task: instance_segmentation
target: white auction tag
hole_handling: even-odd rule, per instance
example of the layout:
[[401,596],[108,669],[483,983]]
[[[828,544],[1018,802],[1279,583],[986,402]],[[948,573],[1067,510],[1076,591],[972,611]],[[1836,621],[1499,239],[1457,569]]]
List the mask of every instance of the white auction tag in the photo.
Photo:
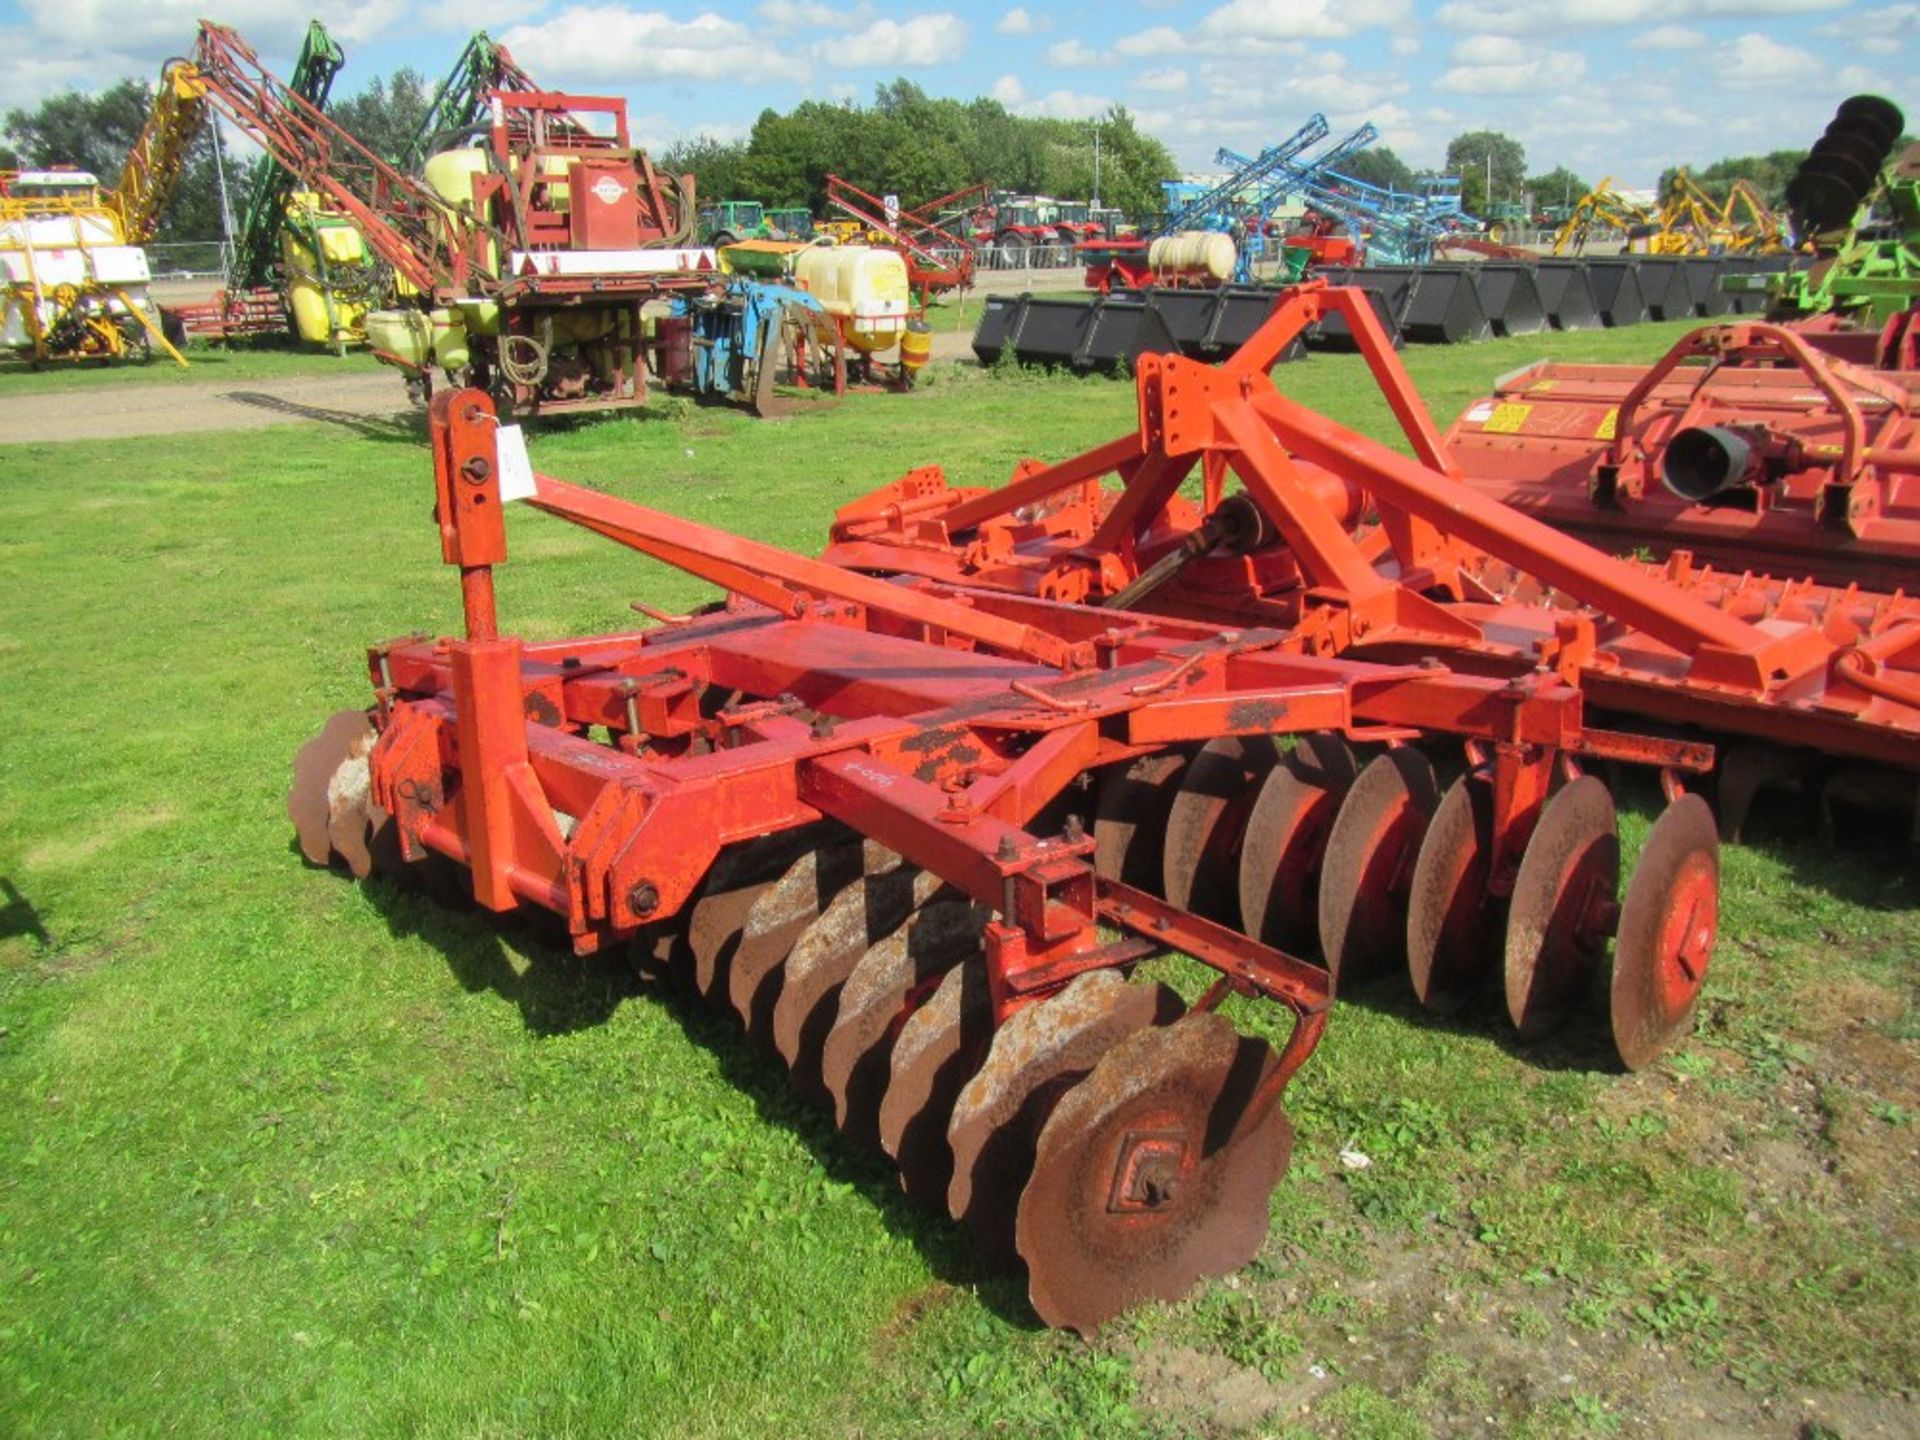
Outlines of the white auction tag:
[[515,425],[499,425],[497,433],[497,449],[501,502],[505,503],[532,498],[536,492],[535,480],[522,427]]

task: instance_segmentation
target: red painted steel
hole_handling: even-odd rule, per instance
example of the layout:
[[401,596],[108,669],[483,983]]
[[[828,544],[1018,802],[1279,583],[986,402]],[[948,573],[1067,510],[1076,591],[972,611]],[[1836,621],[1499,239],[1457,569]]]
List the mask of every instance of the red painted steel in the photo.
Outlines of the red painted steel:
[[[1243,349],[1217,368],[1169,356],[1143,355],[1137,367],[1139,431],[1049,467],[1026,463],[1002,490],[949,486],[939,470],[919,470],[838,513],[826,558],[841,564],[1044,598],[1112,604],[1219,623],[1278,626],[1308,653],[1410,659],[1516,678],[1544,665],[1605,708],[1920,770],[1920,597],[1788,582],[1699,567],[1683,552],[1662,566],[1614,558],[1462,482],[1463,468],[1481,456],[1439,436],[1370,310],[1347,291],[1300,286]],[[1303,327],[1331,312],[1346,319],[1402,427],[1412,458],[1315,414],[1280,394],[1264,373]],[[1851,438],[1832,441],[1842,464],[1881,464],[1907,485],[1904,393],[1892,378],[1838,370],[1767,326],[1719,331],[1739,354],[1765,347],[1814,369],[1852,406]],[[1743,384],[1777,396],[1797,371],[1754,371]],[[1197,464],[1203,493],[1197,506],[1179,492]],[[1164,564],[1170,577],[1143,595],[1137,582]],[[1662,393],[1671,365],[1642,388],[1657,399]],[[1238,478],[1246,498],[1226,496],[1226,477]],[[1099,488],[1105,474],[1124,482],[1118,495]]]
[[1910,372],[1878,371],[1823,354],[1819,337],[1776,325],[1745,323],[1706,327],[1686,337],[1652,367],[1543,362],[1506,377],[1457,419],[1447,437],[1468,479],[1479,492],[1601,545],[1667,554],[1682,548],[1723,568],[1888,592],[1920,589],[1920,378]]

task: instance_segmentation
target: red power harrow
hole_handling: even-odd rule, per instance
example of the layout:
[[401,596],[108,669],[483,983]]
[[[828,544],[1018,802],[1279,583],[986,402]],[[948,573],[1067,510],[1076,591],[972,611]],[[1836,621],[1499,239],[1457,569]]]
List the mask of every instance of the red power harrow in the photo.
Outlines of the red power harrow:
[[1603,546],[1649,548],[1660,554],[1683,548],[1718,565],[1889,592],[1914,590],[1920,577],[1920,372],[1879,370],[1833,358],[1821,348],[1824,337],[1772,324],[1740,323],[1698,329],[1652,367],[1544,362],[1502,378],[1492,395],[1471,405],[1446,435],[1465,477],[1481,492]]
[[[484,394],[436,395],[430,413],[444,559],[461,570],[466,638],[395,640],[369,652],[375,705],[336,716],[299,755],[287,804],[306,856],[366,874],[459,866],[482,907],[552,911],[582,953],[624,942],[742,1020],[854,1139],[890,1154],[909,1193],[948,1207],[991,1252],[1023,1258],[1037,1314],[1086,1333],[1129,1304],[1171,1296],[1254,1255],[1293,1142],[1281,1095],[1324,1031],[1336,983],[1411,950],[1428,1000],[1452,1004],[1503,964],[1507,1001],[1524,1033],[1542,1033],[1578,1005],[1611,947],[1612,1032],[1627,1065],[1647,1065],[1688,1024],[1717,930],[1718,845],[1705,804],[1677,781],[1712,764],[1707,746],[1589,726],[1581,681],[1601,628],[1584,612],[1552,616],[1542,639],[1468,577],[1469,547],[1436,527],[1440,510],[1478,535],[1504,513],[1422,464],[1366,448],[1385,539],[1355,544],[1333,515],[1359,496],[1279,438],[1306,424],[1329,462],[1354,438],[1256,390],[1253,357],[1217,372],[1170,359],[1141,365],[1142,432],[987,497],[920,472],[862,510],[859,566],[808,559],[539,475],[525,502],[725,588],[724,606],[631,632],[530,644],[498,633],[491,568],[506,558],[498,426]],[[1623,896],[1611,798],[1580,766],[1596,760],[1656,766],[1674,793]],[[1091,602],[1205,595],[1231,577],[1248,598],[1243,624]],[[1563,540],[1550,579],[1618,578],[1638,621],[1657,618],[1644,578]],[[1235,992],[1287,1006],[1293,1027],[1278,1051],[1236,1032],[1217,1006]],[[1192,1007],[1129,970],[1161,951],[1187,955],[1214,975]],[[1711,618],[1718,674],[1745,675],[1725,612],[1686,601]],[[1464,755],[1469,769],[1440,799],[1422,743]],[[862,574],[877,557],[923,554],[953,575]],[[1209,494],[1204,519],[1173,492],[1197,459]],[[1339,306],[1358,330],[1372,314],[1339,291],[1295,303]],[[1400,543],[1417,548],[1427,568],[1387,573]],[[1248,499],[1219,498],[1227,465],[1242,469]],[[1089,487],[1115,468],[1130,481],[1117,499]],[[1452,588],[1481,597],[1473,613],[1431,597]],[[1326,966],[1288,953],[1320,936]],[[1069,533],[1083,512],[1113,539]],[[1068,814],[1085,785],[1094,825]],[[1402,416],[1436,454],[1423,416]]]

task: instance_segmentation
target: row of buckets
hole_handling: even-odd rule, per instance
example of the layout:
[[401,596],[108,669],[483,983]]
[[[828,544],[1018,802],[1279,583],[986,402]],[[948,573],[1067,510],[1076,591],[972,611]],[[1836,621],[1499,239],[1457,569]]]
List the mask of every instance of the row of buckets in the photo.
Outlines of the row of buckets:
[[[1729,275],[1766,275],[1788,269],[1792,256],[1750,257],[1620,257],[1447,263],[1321,269],[1315,273],[1332,284],[1362,289],[1393,342],[1455,344],[1542,331],[1612,328],[1650,321],[1758,313],[1768,298],[1760,288],[1726,289],[1722,283]],[[1207,360],[1229,353],[1253,334],[1276,306],[1283,291],[1258,285],[1210,290],[1152,288],[1093,297],[1045,295],[989,296],[972,345],[983,365],[1010,351],[1021,362],[1091,369],[1133,362],[1140,354],[1176,352]],[[1336,316],[1302,338],[1308,346],[1351,349],[1352,337]]]

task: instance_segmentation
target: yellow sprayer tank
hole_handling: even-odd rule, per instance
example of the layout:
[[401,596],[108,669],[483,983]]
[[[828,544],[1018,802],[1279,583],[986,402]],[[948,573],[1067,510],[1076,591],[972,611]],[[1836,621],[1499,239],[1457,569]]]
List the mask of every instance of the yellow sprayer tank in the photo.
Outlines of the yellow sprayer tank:
[[[430,189],[443,200],[468,215],[475,215],[473,179],[490,171],[488,152],[480,147],[462,147],[443,151],[428,157],[422,169],[423,177]],[[484,265],[497,274],[499,267],[497,244],[489,240],[485,246]]]
[[414,309],[373,310],[366,318],[366,336],[369,347],[378,358],[413,371],[426,370],[433,355],[433,327],[427,315]]
[[809,249],[797,257],[794,275],[837,321],[849,345],[869,353],[887,350],[899,341],[906,328],[909,305],[909,284],[905,259],[893,250],[853,245]]
[[299,220],[282,231],[282,258],[288,281],[288,302],[299,338],[310,344],[331,345],[361,337],[368,307],[363,300],[346,298],[328,283],[331,277],[360,281],[369,262],[365,238],[347,218],[321,210],[318,196],[299,192],[289,201],[289,212]]
[[1185,231],[1152,240],[1148,256],[1150,268],[1158,273],[1203,274],[1223,283],[1231,278],[1235,269],[1236,253],[1232,238],[1220,232]]

